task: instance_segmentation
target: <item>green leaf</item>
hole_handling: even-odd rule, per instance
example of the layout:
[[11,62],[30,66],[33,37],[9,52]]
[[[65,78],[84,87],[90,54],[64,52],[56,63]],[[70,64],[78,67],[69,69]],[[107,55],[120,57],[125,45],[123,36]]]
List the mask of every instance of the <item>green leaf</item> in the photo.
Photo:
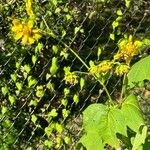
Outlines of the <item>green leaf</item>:
[[131,0],[125,0],[125,5],[128,9],[130,6]]
[[79,95],[77,94],[76,93],[73,97],[73,102],[74,100],[75,104],[78,104],[79,100]]
[[102,104],[91,104],[83,113],[83,128],[84,128],[86,133],[89,134],[90,131],[93,131],[98,133],[101,137],[103,141],[103,143],[106,143],[114,147],[119,147],[119,141],[117,138],[116,133],[119,133],[123,135],[127,136],[126,130],[127,131],[125,119],[123,114],[120,109],[115,108],[113,107],[109,108],[108,107]]
[[69,110],[63,109],[62,112],[63,118],[67,118],[69,116],[70,112]]
[[102,140],[103,138],[104,142],[116,148],[119,147],[119,141],[116,136],[116,133],[119,133],[123,135],[127,136],[127,131],[125,119],[123,114],[120,109],[114,108],[112,106],[108,112],[107,119],[106,117],[107,122],[106,126],[103,130],[103,131],[101,130]]
[[75,27],[74,30],[74,34],[77,34],[80,30],[81,27]]
[[101,47],[98,47],[97,56],[98,61],[100,58],[100,54],[101,56],[102,51]]
[[2,115],[4,115],[7,111],[8,113],[8,108],[4,106],[2,106],[1,111]]
[[58,69],[58,58],[54,57],[52,59],[52,64],[50,68],[50,73],[53,75],[55,75]]
[[71,145],[71,138],[67,136],[65,136],[64,141],[67,145]]
[[70,93],[70,89],[68,88],[64,88],[64,93],[65,97]]
[[12,80],[15,82],[16,82],[17,78],[17,74],[15,73],[10,75]]
[[29,106],[37,106],[38,102],[38,100],[36,98],[35,100],[31,100],[29,104]]
[[37,80],[33,78],[31,77],[33,76],[29,76],[28,79],[28,86],[29,88],[37,83]]
[[55,127],[57,132],[60,133],[64,132],[63,131],[63,126],[60,124],[56,123]]
[[53,44],[52,49],[55,54],[57,54],[58,50],[58,48],[55,44],[54,46]]
[[8,98],[12,106],[15,102],[15,97],[13,95],[9,95],[9,97]]
[[112,24],[114,30],[116,27],[118,27],[119,23],[118,21],[114,21]]
[[105,105],[99,104],[94,104],[90,105],[87,109],[84,110],[83,115],[83,127],[85,130],[87,132],[94,129],[95,130],[100,131],[104,129],[106,125],[106,119],[108,111],[107,107]]
[[150,80],[150,56],[148,56],[144,58],[139,61],[132,66],[130,71],[129,72],[127,76],[128,78],[128,85],[131,87],[135,86],[134,85],[134,83],[138,83],[139,82],[148,79],[146,80]]
[[119,16],[123,15],[122,11],[120,10],[122,9],[118,9],[116,13],[117,13],[118,17]]
[[32,56],[32,63],[35,64],[37,60],[37,56],[33,55]]
[[58,114],[56,110],[57,109],[52,109],[50,113],[49,112],[49,116],[54,117],[56,117]]
[[128,96],[123,103],[122,106],[121,111],[122,109],[122,111],[125,116],[128,127],[132,129],[133,131],[138,132],[141,125],[144,125],[144,120],[140,110],[138,102],[136,96],[135,96],[132,94]]
[[85,84],[85,79],[84,78],[80,78],[80,89],[82,90]]
[[21,65],[21,61],[17,61],[19,62],[16,62],[16,68],[19,69],[20,69]]
[[110,35],[110,39],[115,40],[115,35],[111,33]]
[[147,134],[147,126],[144,126],[141,131],[142,132],[139,131],[136,135],[132,145],[133,145],[132,150],[137,150],[141,145],[145,143],[145,141]]
[[37,53],[41,51],[43,47],[43,44],[42,43],[38,43],[38,44],[35,49],[35,53]]
[[48,140],[45,140],[44,143],[44,145],[48,147],[49,148],[51,148],[53,144],[52,141]]
[[115,127],[113,127],[115,131],[115,132],[119,133],[125,136],[127,136],[127,129],[126,125],[125,118],[121,110],[116,108],[112,108],[114,107],[110,108],[108,115],[109,118],[111,122],[110,125],[113,124],[111,125]]
[[9,87],[5,86],[1,88],[2,94],[5,95],[8,93],[8,88]]
[[16,86],[19,91],[21,91],[23,86],[24,85],[20,82],[16,82]]
[[49,136],[50,136],[53,130],[53,129],[50,124],[49,126],[44,129],[46,130],[44,130],[48,137]]
[[66,107],[68,103],[68,100],[66,99],[62,99],[61,102],[62,105]]
[[52,3],[56,6],[58,2],[58,0],[52,0]]
[[60,13],[61,11],[61,10],[58,6],[55,11],[55,13]]
[[79,142],[80,144],[81,142],[83,146],[86,147],[87,150],[104,150],[104,146],[102,142],[101,135],[100,137],[99,133],[96,132],[91,130],[91,131],[84,135],[82,137]]
[[66,35],[66,31],[64,30],[62,30],[62,38]]
[[31,117],[31,121],[35,124],[37,120],[37,117],[33,114]]
[[54,92],[54,84],[53,84],[50,82],[49,81],[46,85],[46,87],[51,91],[49,92]]
[[31,66],[26,64],[25,63],[24,68],[27,73],[29,73],[31,69],[30,67]]
[[36,96],[39,97],[43,97],[44,95],[44,93],[43,86],[37,86],[36,91]]
[[68,58],[69,54],[68,52],[67,54],[67,50],[63,50],[60,52],[60,56],[63,56],[66,60]]

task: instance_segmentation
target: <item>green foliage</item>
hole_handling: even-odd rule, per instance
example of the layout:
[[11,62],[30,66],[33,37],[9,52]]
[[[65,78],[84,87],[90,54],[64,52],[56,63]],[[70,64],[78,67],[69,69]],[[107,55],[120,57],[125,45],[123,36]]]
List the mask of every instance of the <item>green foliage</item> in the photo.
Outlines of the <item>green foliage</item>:
[[141,145],[145,143],[145,141],[147,134],[147,126],[143,126],[142,129],[138,130],[140,131],[138,132],[133,140],[133,146],[132,150],[134,150],[138,149]]
[[122,105],[122,108],[121,109],[126,119],[126,124],[127,122],[128,127],[130,127],[133,131],[138,132],[141,125],[144,125],[144,122],[143,117],[141,113],[137,99],[134,95],[129,95],[125,100]]
[[144,58],[132,66],[132,67],[129,73],[128,74],[128,85],[131,87],[133,87],[135,83],[136,83],[146,80],[150,80],[150,70],[149,72],[150,68],[150,56],[148,56]]
[[[118,148],[120,145],[119,138],[118,140],[117,134],[121,134],[123,136],[130,138],[127,134],[127,127],[128,127],[137,134],[136,135],[136,136],[131,138],[132,148],[132,150],[137,150],[140,146],[142,149],[142,145],[143,143],[144,145],[147,134],[147,128],[145,124],[138,102],[136,95],[130,94],[121,103],[121,107],[119,103],[119,105],[108,106],[101,104],[93,104],[86,108],[84,112],[83,113],[83,122],[84,134],[81,138],[78,144],[82,143],[84,147],[88,150],[90,150],[93,142],[94,143],[96,144],[93,146],[99,147],[99,149],[103,150],[105,144],[108,144],[113,147]],[[146,69],[146,67],[144,63],[149,64],[149,55],[148,57],[141,60],[134,65],[133,66],[130,71],[128,75],[129,83],[133,80],[139,81],[139,78],[141,82],[142,81],[149,78],[149,73],[145,74],[142,78],[139,74],[143,73]],[[135,66],[139,66],[142,71],[142,72],[136,70]],[[138,73],[138,74],[137,78],[130,76],[135,74]],[[93,140],[92,139],[91,137],[93,137]]]
[[[149,56],[147,57],[150,44],[149,29],[148,23],[147,2],[126,0],[124,1],[100,0],[89,0],[88,2],[76,0],[74,1],[50,0],[13,1],[3,0],[0,5],[0,47],[1,51],[0,56],[0,102],[1,106],[0,121],[0,149],[4,150],[25,148],[26,149],[71,149],[75,148],[76,142],[81,137],[79,148],[85,147],[90,150],[104,149],[107,145],[118,148],[119,146],[135,150],[145,145],[145,139],[147,135],[147,130],[138,104],[137,97],[131,93],[130,89],[134,83],[149,79]],[[122,77],[127,75],[129,81],[128,84],[131,87],[126,89],[127,84],[119,82]],[[83,111],[83,126],[84,132],[83,137],[81,130],[82,118],[81,112]],[[143,60],[132,66],[139,58],[138,53]],[[126,138],[129,143],[124,142],[123,137]],[[120,97],[115,96],[116,91]],[[90,104],[97,102],[101,104]],[[120,91],[122,85],[124,89]],[[131,66],[129,74],[128,73]]]
[[[93,149],[91,150],[98,150],[96,149],[102,150],[103,149],[103,145],[101,137],[97,131],[94,131],[90,130],[90,132],[89,132],[85,135],[83,135],[79,142],[81,142],[87,150]],[[79,149],[80,147],[81,146],[76,147]]]
[[[140,126],[141,128],[143,124],[144,126],[144,121],[135,96],[133,95],[129,95],[122,104],[121,109],[119,109],[115,106],[112,106],[108,107],[102,104],[93,104],[88,107],[83,113],[83,127],[85,131],[85,133],[81,139],[80,139],[79,143],[81,143],[89,150],[91,149],[92,143],[95,143],[94,147],[99,147],[103,150],[105,144],[108,144],[115,148],[119,147],[119,139],[117,139],[117,135],[116,134],[118,133],[122,135],[127,136],[127,126],[137,133],[133,146],[133,150],[135,146],[139,146],[145,142],[146,136],[147,127],[144,127],[142,134],[143,135],[139,134],[140,130]],[[136,144],[137,140],[138,137],[139,139],[139,136],[143,137],[140,142]],[[93,141],[92,139],[93,136]],[[94,140],[97,139],[96,141]]]
[[55,57],[52,58],[52,63],[50,69],[50,71],[51,75],[55,75],[58,69],[58,59]]

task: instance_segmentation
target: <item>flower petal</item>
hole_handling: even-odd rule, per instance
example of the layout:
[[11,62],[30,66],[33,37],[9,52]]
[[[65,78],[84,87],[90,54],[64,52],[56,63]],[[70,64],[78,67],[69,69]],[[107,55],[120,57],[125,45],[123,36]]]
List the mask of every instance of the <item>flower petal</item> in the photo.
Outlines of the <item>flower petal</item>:
[[16,32],[15,39],[15,40],[19,40],[23,35],[23,33],[22,32],[18,32],[17,34]]
[[30,37],[28,38],[28,42],[30,45],[34,43],[35,42],[34,38]]
[[29,43],[28,42],[28,36],[26,35],[24,35],[22,39],[22,43],[25,44]]

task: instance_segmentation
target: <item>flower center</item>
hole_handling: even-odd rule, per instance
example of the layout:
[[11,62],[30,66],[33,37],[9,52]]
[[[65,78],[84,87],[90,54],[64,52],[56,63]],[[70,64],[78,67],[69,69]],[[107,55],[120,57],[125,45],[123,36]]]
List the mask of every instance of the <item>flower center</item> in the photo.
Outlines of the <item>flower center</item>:
[[24,25],[23,31],[23,35],[30,36],[31,36],[31,31],[32,33],[31,29],[32,28],[30,28],[26,25]]

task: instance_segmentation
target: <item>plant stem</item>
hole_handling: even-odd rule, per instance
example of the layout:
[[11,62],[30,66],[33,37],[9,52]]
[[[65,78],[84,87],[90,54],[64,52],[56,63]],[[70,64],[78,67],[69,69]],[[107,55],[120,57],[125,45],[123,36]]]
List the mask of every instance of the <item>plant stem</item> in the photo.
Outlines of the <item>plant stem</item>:
[[87,72],[76,71],[72,71],[78,74],[82,74],[89,75],[89,73]]
[[[77,59],[88,69],[86,70],[90,70],[90,69],[86,63],[84,61],[72,48],[62,41],[59,40],[55,34],[54,37],[54,38],[64,45],[67,49],[71,51],[71,53],[72,53],[77,57],[75,58],[79,58]],[[99,82],[103,87],[103,88],[105,91],[108,97],[110,104],[113,104],[114,106],[114,103],[106,87],[100,80],[101,79],[99,79],[95,76],[94,76],[97,81],[99,81]],[[43,16],[42,18],[47,28],[50,32],[52,32],[47,24],[47,23],[44,18]]]
[[105,85],[103,85],[105,84],[101,82],[100,79],[97,79],[99,82],[103,87],[103,88],[105,91],[109,100],[109,103],[113,105],[114,105],[114,103]]
[[[55,39],[59,41],[61,43],[67,48],[69,49],[67,50],[70,50],[76,57],[77,58],[78,58],[81,63],[89,70],[89,67],[88,66],[83,60],[72,48],[62,41],[60,41],[55,35]],[[48,30],[51,31],[44,18],[43,16],[42,18]]]
[[63,42],[61,40],[61,43],[63,43],[65,47],[69,49],[78,59],[89,71],[90,68],[88,66],[77,53],[67,45]]
[[122,101],[125,91],[126,85],[126,74],[124,74],[123,79],[123,81],[121,93],[119,102],[122,103],[123,99]]

